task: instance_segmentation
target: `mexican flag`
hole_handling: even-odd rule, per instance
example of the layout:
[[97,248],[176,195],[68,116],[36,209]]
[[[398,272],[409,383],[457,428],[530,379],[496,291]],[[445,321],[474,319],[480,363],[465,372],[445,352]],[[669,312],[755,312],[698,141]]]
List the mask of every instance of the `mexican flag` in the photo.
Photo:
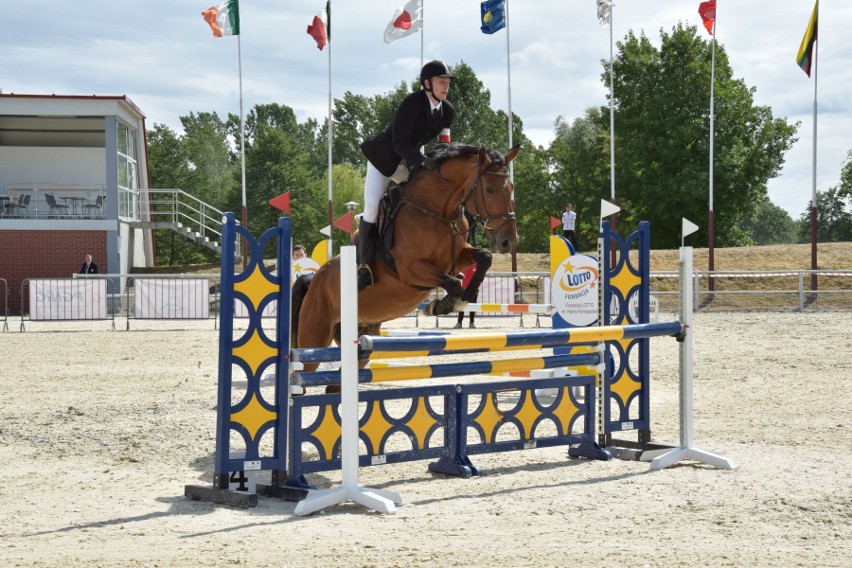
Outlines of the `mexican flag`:
[[307,28],[307,32],[316,42],[318,49],[322,50],[327,44],[330,39],[330,2],[327,2],[325,6],[321,9],[313,19],[311,23]]

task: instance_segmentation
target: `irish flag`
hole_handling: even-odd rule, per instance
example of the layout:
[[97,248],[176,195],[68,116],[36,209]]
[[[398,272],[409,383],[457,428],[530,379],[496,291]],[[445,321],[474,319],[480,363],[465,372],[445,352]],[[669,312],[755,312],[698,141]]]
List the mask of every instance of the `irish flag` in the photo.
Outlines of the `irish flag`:
[[215,38],[232,35],[239,35],[239,7],[238,0],[228,0],[220,4],[212,7],[202,12],[203,19],[209,24]]

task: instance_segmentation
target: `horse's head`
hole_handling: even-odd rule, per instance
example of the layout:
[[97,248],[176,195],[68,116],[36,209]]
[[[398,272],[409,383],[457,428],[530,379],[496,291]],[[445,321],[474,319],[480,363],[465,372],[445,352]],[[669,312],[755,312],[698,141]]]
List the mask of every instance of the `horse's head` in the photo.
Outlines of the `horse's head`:
[[508,253],[518,242],[513,197],[514,185],[509,176],[508,165],[516,156],[520,145],[516,145],[504,156],[495,151],[483,148],[479,150],[476,179],[468,191],[463,204],[478,223],[482,225],[488,238],[490,247],[494,252]]

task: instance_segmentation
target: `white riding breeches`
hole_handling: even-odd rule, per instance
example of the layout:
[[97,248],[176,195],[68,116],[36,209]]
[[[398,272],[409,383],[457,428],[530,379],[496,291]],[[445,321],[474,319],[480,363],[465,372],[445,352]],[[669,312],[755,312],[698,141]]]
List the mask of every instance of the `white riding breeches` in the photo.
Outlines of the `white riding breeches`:
[[389,181],[393,180],[398,183],[401,183],[408,180],[408,170],[405,164],[405,161],[401,161],[397,169],[391,177],[385,176],[368,161],[365,181],[364,194],[364,206],[361,220],[366,222],[375,223],[377,219],[380,202],[386,191]]

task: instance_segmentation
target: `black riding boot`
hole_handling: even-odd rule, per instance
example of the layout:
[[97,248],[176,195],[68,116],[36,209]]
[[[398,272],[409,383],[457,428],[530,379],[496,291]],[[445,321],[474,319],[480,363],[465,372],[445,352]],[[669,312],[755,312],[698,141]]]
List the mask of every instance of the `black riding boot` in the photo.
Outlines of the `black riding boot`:
[[357,283],[358,292],[374,284],[373,275],[369,265],[373,260],[375,253],[377,234],[377,225],[373,223],[362,221],[359,226],[358,243],[357,249],[358,265]]

